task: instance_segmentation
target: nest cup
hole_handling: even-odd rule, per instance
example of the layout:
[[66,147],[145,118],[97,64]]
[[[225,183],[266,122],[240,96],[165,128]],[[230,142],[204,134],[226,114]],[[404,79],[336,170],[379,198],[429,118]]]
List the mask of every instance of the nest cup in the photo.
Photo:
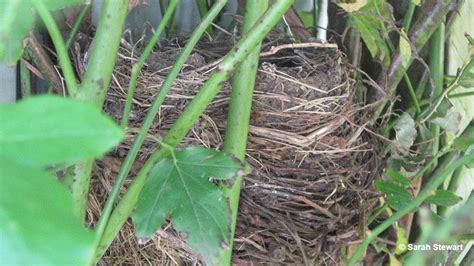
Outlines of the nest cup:
[[[371,209],[376,202],[376,193],[371,192],[371,183],[379,170],[378,145],[376,137],[366,131],[368,110],[355,102],[355,81],[351,79],[342,54],[338,49],[309,46],[305,48],[286,48],[274,53],[266,53],[260,60],[253,102],[247,151],[247,162],[253,166],[253,172],[244,178],[234,246],[234,263],[288,263],[307,264],[340,262],[342,247],[360,239],[358,225],[365,217],[365,211]],[[215,41],[211,43],[200,43],[191,56],[171,89],[149,133],[162,138],[210,75],[218,62],[233,46],[229,41]],[[192,252],[170,224],[158,231],[152,242],[140,247],[136,242],[131,224],[127,223],[102,260],[104,264],[128,263],[132,264],[198,262],[200,258]],[[179,42],[166,44],[150,57],[139,79],[130,118],[130,128],[140,128],[148,109],[180,51]],[[183,141],[182,146],[201,145],[222,150],[231,85],[227,81],[223,88]],[[134,138],[132,134],[116,151],[97,163],[90,202],[89,219],[92,223],[97,219],[106,194],[111,188],[124,158]],[[121,120],[131,69],[138,56],[134,51],[122,49],[105,105],[105,111],[117,120]],[[146,159],[158,145],[150,139],[145,142],[131,175],[132,178]],[[272,47],[288,44],[288,40],[270,35],[261,49],[268,52]]]

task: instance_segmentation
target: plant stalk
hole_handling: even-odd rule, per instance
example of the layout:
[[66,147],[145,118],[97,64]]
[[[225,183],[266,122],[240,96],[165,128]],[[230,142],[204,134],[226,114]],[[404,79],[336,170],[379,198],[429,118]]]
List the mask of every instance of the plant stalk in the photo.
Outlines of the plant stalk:
[[143,67],[147,59],[152,52],[154,47],[158,41],[162,33],[172,17],[179,1],[180,0],[171,0],[165,13],[153,36],[147,45],[145,49],[139,59],[137,63],[133,66],[130,80],[129,85],[127,99],[126,101],[122,118],[122,128],[126,128],[128,126],[129,116],[131,110],[133,97],[134,97],[136,87],[136,83],[141,70]]
[[66,83],[68,91],[71,96],[75,96],[78,92],[77,84],[75,79],[75,75],[73,69],[65,44],[58,27],[53,17],[45,5],[42,0],[32,0],[39,15],[42,19],[50,35],[55,47],[56,51],[58,55],[60,65],[62,69]]
[[[259,43],[235,72],[233,79],[228,114],[224,145],[224,151],[233,155],[241,161],[245,161],[245,156],[252,103],[253,93],[257,74],[260,48],[262,43]],[[243,176],[237,176],[232,187],[221,186],[225,197],[229,198],[229,204],[232,217],[230,245],[232,247],[234,238],[237,217],[241,186],[243,180]],[[247,1],[243,25],[241,31],[243,37],[257,23],[259,18],[263,15],[268,7],[268,0],[263,0],[259,1]],[[219,264],[223,265],[227,265],[231,263],[232,248],[226,250],[219,256]]]
[[106,92],[110,82],[116,61],[123,29],[128,12],[128,0],[104,0],[101,10],[100,17],[95,38],[94,38],[92,50],[85,75],[79,91],[76,97],[82,100],[93,103],[101,107],[105,99]]
[[76,19],[72,28],[68,36],[68,38],[66,42],[66,48],[69,49],[76,35],[79,30],[80,26],[82,23],[87,14],[91,8],[91,3],[89,3],[84,6]]
[[[429,65],[431,73],[435,86],[433,93],[432,92],[433,99],[439,98],[443,94],[444,76],[444,61],[445,53],[445,27],[443,22],[440,25],[432,36],[430,41]],[[431,132],[434,138],[432,144],[432,154],[436,154],[439,150],[440,144],[440,126],[435,124],[431,124]]]
[[[241,63],[255,48],[263,39],[266,35],[277,23],[294,1],[295,0],[277,0],[274,4],[259,21],[239,43],[226,55],[221,63],[217,66],[215,71],[189,105],[184,111],[162,141],[171,147],[176,148],[181,141],[189,131],[202,113],[222,87],[224,82],[229,78],[239,63]],[[99,256],[103,254],[114,238],[133,210],[137,202],[140,193],[145,183],[148,174],[151,169],[157,162],[170,154],[169,149],[159,149],[152,154],[140,171],[117,206],[112,213],[108,222],[96,254]],[[221,3],[226,1],[219,1],[216,3]]]

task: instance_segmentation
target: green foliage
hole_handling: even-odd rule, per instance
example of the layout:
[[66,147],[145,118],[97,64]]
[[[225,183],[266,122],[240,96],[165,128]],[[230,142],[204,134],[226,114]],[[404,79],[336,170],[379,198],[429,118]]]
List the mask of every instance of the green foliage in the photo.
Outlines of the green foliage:
[[457,110],[453,107],[454,108],[449,109],[447,113],[444,117],[438,117],[434,118],[431,122],[435,124],[440,126],[442,128],[453,133],[457,133],[459,130],[460,125],[462,118],[460,113],[456,111]]
[[437,190],[434,195],[428,197],[425,201],[427,203],[436,204],[434,205],[440,206],[444,206],[446,207],[455,205],[461,201],[462,199],[451,191],[443,190]]
[[[31,12],[33,6],[31,0],[2,0],[0,3],[0,63],[13,66],[21,56],[23,51],[23,46],[22,44],[23,40],[33,26],[34,18],[33,14]],[[44,2],[48,9],[52,11],[69,6],[81,4],[85,0],[49,0]]]
[[390,51],[388,46],[385,41],[385,38],[388,33],[384,24],[387,21],[393,21],[393,17],[391,13],[391,6],[383,0],[370,0],[366,5],[359,9],[359,11],[351,14],[350,19],[351,24],[359,31],[364,42],[371,54],[373,58],[382,63],[383,67],[388,67],[390,63]]
[[73,206],[72,199],[66,188],[57,182],[54,177],[39,169],[18,162],[11,158],[0,155],[0,236],[0,264],[17,265],[85,265],[90,262],[93,252],[93,246],[94,234],[83,226],[83,222],[72,213]]
[[409,155],[409,149],[413,144],[415,140],[417,133],[415,126],[415,122],[411,116],[407,113],[403,113],[400,118],[398,122],[394,127],[396,135],[396,143],[395,147],[396,147],[398,152],[403,155]]
[[210,182],[211,177],[214,180],[222,180],[234,178],[242,168],[242,164],[231,157],[215,150],[198,147],[188,147],[159,162],[150,173],[146,184],[139,197],[136,209],[132,217],[136,228],[137,237],[141,240],[149,238],[164,224],[166,218],[171,217],[175,229],[183,234],[191,247],[205,258],[208,263],[214,261],[223,248],[228,246],[230,235],[230,215],[228,205],[220,189]]
[[409,179],[404,176],[400,173],[392,169],[388,169],[385,175],[393,181],[399,183],[405,187],[408,187],[410,184],[411,183]]
[[396,210],[402,209],[406,206],[413,200],[413,196],[403,187],[393,183],[376,180],[374,186],[381,192],[387,194],[387,201],[392,208]]
[[14,105],[0,105],[0,147],[0,154],[26,164],[41,166],[63,163],[77,162],[82,159],[97,157],[115,146],[123,138],[123,132],[112,120],[101,113],[100,109],[90,104],[76,100],[54,96],[30,97]]

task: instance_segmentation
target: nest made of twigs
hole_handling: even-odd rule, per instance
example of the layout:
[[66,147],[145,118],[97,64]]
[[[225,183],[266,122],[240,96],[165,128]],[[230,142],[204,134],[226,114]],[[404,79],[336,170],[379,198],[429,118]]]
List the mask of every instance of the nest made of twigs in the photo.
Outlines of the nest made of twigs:
[[[357,222],[364,217],[364,209],[370,209],[375,193],[370,192],[370,185],[379,170],[378,146],[376,138],[365,130],[368,111],[354,101],[355,83],[343,61],[343,56],[338,49],[307,45],[307,48],[285,49],[261,57],[254,96],[247,150],[247,159],[254,171],[244,179],[234,246],[234,263],[288,263],[307,264],[340,262],[340,250],[343,245],[359,240]],[[217,62],[234,45],[230,40],[199,44],[171,89],[149,133],[162,138],[215,68]],[[131,224],[127,223],[102,260],[104,264],[123,264],[196,262],[200,260],[173,230],[171,224],[157,233],[154,239],[145,246],[139,246],[136,242]],[[168,44],[152,55],[140,76],[130,119],[130,127],[139,128],[151,104],[180,50],[179,42]],[[231,84],[227,83],[183,141],[181,146],[196,145],[222,149]],[[94,221],[99,214],[106,195],[110,190],[121,163],[134,138],[130,135],[115,152],[97,163],[90,204],[89,221]],[[132,66],[136,62],[138,54],[122,48],[104,110],[120,122]],[[131,176],[135,173],[158,144],[150,140],[143,145]],[[267,40],[262,50],[288,42],[282,39]]]

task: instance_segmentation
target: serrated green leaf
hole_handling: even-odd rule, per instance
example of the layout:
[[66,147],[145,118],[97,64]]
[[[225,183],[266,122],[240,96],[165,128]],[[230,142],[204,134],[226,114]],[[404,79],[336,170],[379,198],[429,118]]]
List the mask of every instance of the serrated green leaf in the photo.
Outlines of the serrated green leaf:
[[[0,0],[0,63],[5,64],[13,67],[21,56],[23,51],[23,47],[22,43],[24,39],[33,26],[34,18],[31,0]],[[44,2],[48,9],[53,11],[65,7],[80,4],[86,2],[83,0],[49,0]]]
[[459,130],[459,128],[462,118],[461,114],[455,110],[454,106],[453,108],[449,109],[445,117],[438,117],[434,118],[431,122],[440,126],[440,127],[453,133],[457,133]]
[[83,222],[73,214],[73,204],[72,199],[66,188],[57,182],[54,177],[42,171],[27,165],[20,164],[14,160],[0,155],[0,250],[0,265],[88,265],[93,255],[93,248],[94,234],[83,226]]
[[384,26],[384,20],[388,21],[393,20],[393,16],[391,12],[391,9],[386,1],[382,0],[369,0],[367,4],[360,8],[358,12],[351,13],[350,18],[350,23],[359,31],[364,42],[371,54],[373,58],[381,62],[384,67],[388,67],[390,63],[390,51],[385,41],[385,37],[388,33]]
[[412,195],[406,190],[402,187],[393,183],[378,180],[376,181],[375,182],[375,187],[381,192],[386,194],[387,196],[387,201],[392,208],[396,210],[402,209],[404,207],[410,203],[413,199]]
[[388,169],[385,175],[393,181],[401,184],[404,186],[410,186],[411,183],[409,179],[404,176],[400,173],[392,169]]
[[409,155],[409,149],[413,144],[415,140],[417,133],[415,126],[415,123],[412,117],[407,113],[403,113],[397,123],[394,127],[396,135],[397,145],[398,151],[403,155]]
[[187,243],[209,263],[213,262],[224,247],[228,247],[230,231],[230,213],[228,205],[220,189],[213,184],[209,179],[229,179],[234,177],[243,169],[243,165],[226,154],[210,149],[199,147],[188,147],[176,153],[174,157],[169,157],[161,161],[153,168],[139,197],[136,209],[132,217],[135,225],[137,237],[141,239],[150,238],[164,223],[167,217],[171,217],[174,228],[185,236]]
[[0,154],[23,163],[32,165],[43,166],[54,164],[75,162],[85,159],[98,157],[119,143],[123,136],[122,130],[109,118],[102,113],[100,109],[91,104],[72,99],[55,96],[30,97],[25,100],[13,105],[0,105]]
[[455,205],[461,201],[462,199],[451,191],[443,190],[437,190],[434,195],[428,197],[425,201],[427,203],[436,204],[434,205],[447,207]]

